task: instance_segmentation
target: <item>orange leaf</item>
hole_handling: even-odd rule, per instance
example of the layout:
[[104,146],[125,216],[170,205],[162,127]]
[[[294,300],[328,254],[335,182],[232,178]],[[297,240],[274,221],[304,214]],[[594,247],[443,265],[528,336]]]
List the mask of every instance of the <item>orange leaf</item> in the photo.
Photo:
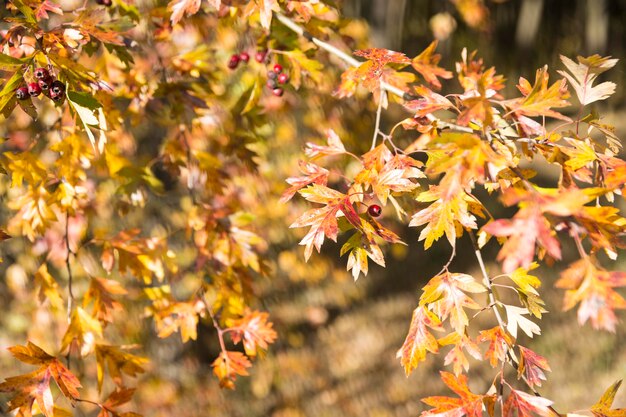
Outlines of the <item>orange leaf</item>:
[[554,417],[554,412],[549,408],[553,403],[551,400],[516,390],[511,390],[511,392],[503,407],[503,417],[515,417],[515,413],[519,417],[532,417],[534,414],[545,417]]
[[424,306],[418,306],[414,311],[408,333],[402,346],[397,352],[396,357],[401,359],[401,363],[407,376],[426,358],[427,351],[434,353],[438,352],[439,347],[436,339],[429,330],[445,331],[438,317]]
[[422,412],[421,417],[439,416],[442,417],[459,417],[463,416],[474,417],[482,417],[484,404],[495,397],[492,396],[475,394],[469,391],[467,376],[463,375],[456,377],[451,373],[440,371],[443,382],[453,391],[459,396],[459,398],[440,396],[435,396],[424,398],[421,401],[435,408]]
[[477,339],[478,342],[489,342],[488,350],[485,353],[485,358],[488,359],[492,367],[496,367],[499,362],[504,362],[506,358],[506,354],[510,345],[512,347],[513,340],[500,326],[496,326],[491,329],[481,331]]
[[414,69],[422,75],[427,82],[437,89],[441,89],[441,84],[437,77],[447,79],[452,78],[452,73],[442,68],[437,65],[441,59],[441,55],[434,53],[438,43],[437,41],[433,41],[429,46],[412,60],[411,63]]
[[248,358],[243,353],[235,351],[222,351],[216,360],[212,363],[213,372],[218,379],[222,388],[234,389],[234,382],[238,375],[243,376],[248,376],[247,368],[251,367],[251,363]]
[[258,349],[266,350],[269,344],[274,343],[277,337],[272,323],[268,321],[268,313],[256,311],[247,311],[244,317],[233,322],[229,329],[232,330],[231,336],[234,343],[237,344],[243,339],[244,348],[247,355],[251,357],[256,356]]

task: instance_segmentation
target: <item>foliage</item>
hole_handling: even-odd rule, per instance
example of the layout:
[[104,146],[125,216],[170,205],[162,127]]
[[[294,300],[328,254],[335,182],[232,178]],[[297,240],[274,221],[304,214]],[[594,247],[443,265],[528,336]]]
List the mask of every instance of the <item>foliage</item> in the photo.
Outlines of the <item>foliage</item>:
[[[1,168],[7,218],[0,230],[1,245],[6,245],[7,283],[18,273],[33,276],[20,296],[63,330],[43,335],[31,328],[26,344],[8,348],[17,360],[39,369],[5,379],[0,390],[10,394],[8,408],[23,416],[40,413],[48,417],[68,414],[66,406],[97,407],[100,416],[135,416],[125,408],[135,392],[128,381],[149,370],[148,360],[135,352],[141,329],[125,317],[151,318],[158,338],[180,333],[182,343],[197,339],[201,323],[213,326],[220,349],[210,365],[221,386],[229,389],[278,338],[268,314],[259,309],[254,286],[273,275],[270,244],[285,243],[263,227],[263,216],[282,216],[261,202],[279,189],[272,173],[281,144],[270,143],[290,111],[303,107],[309,128],[325,139],[307,142],[297,176],[290,176],[282,189],[281,206],[300,210],[297,194],[312,205],[295,217],[291,228],[309,228],[301,236],[305,261],[328,240],[344,239],[340,252],[355,280],[369,272],[370,260],[384,268],[386,247],[404,243],[397,230],[402,225],[418,228],[426,251],[444,236],[451,249],[451,259],[424,286],[398,357],[408,376],[430,355],[447,349],[441,379],[458,397],[433,396],[421,400],[432,408],[422,416],[494,416],[497,403],[504,417],[558,414],[536,390],[551,370],[547,358],[518,343],[519,330],[531,338],[542,333],[538,321],[546,311],[539,289],[543,279],[532,274],[539,262],[551,264],[562,260],[564,240],[572,239],[580,257],[562,272],[556,287],[566,289],[564,309],[578,308],[579,323],[614,332],[618,322],[616,311],[626,307],[616,288],[626,286],[626,274],[601,266],[618,258],[626,227],[618,207],[626,182],[626,163],[617,156],[622,144],[590,105],[611,97],[616,84],[596,79],[618,63],[609,57],[562,57],[561,79],[551,82],[547,66],[537,70],[534,81],[519,78],[518,94],[505,99],[505,78],[464,49],[455,68],[459,91],[445,95],[437,92],[452,85],[453,73],[439,66],[436,41],[412,58],[400,52],[364,47],[347,56],[347,41],[356,44],[335,6],[315,1],[227,1],[174,0],[153,5],[122,0],[66,10],[49,0],[11,0],[5,15],[0,67],[5,81],[0,94],[0,110],[6,119]],[[371,147],[349,140],[339,112],[313,109],[320,104],[349,111],[353,96],[364,100],[371,94],[377,109]],[[492,385],[483,395],[469,390],[470,361],[467,355],[496,369]],[[557,183],[539,186],[529,160],[544,159],[561,172]],[[452,1],[467,21],[478,27],[484,24],[482,1]],[[463,250],[475,254],[481,276],[449,270],[454,257]],[[381,113],[395,101],[410,114],[386,133],[381,126]],[[618,382],[589,410],[596,415],[622,415],[611,408]],[[501,274],[489,272],[481,254],[487,245],[498,246]],[[515,212],[510,218],[494,218],[487,207],[499,203]],[[330,75],[339,59],[347,66],[336,85]],[[33,91],[41,80],[58,82],[58,90]],[[525,384],[523,391],[505,371],[508,364]],[[492,314],[490,326],[477,325],[476,316]],[[22,266],[20,250],[30,254],[30,265]],[[257,49],[254,62],[240,51]],[[284,65],[290,74],[274,80]],[[570,89],[574,91],[579,104],[571,105]],[[266,71],[272,60],[280,70]],[[27,83],[26,96],[16,94]],[[50,75],[39,77],[41,67]]]

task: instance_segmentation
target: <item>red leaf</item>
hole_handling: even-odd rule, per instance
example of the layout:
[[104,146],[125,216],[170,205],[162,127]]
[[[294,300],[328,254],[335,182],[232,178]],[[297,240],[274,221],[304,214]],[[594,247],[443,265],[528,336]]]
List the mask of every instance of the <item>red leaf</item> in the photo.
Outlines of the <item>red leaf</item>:
[[516,390],[512,390],[503,408],[503,417],[515,417],[516,413],[518,417],[532,417],[534,414],[545,417],[554,417],[554,412],[549,408],[553,402],[547,399]]
[[548,364],[547,359],[531,350],[522,346],[518,346],[520,353],[520,358],[518,372],[518,380],[523,374],[528,384],[532,387],[536,385],[541,387],[541,380],[547,380],[544,371],[549,371],[551,370]]
[[483,406],[484,402],[492,401],[495,396],[482,395],[478,395],[469,391],[467,376],[463,375],[456,377],[451,373],[440,371],[443,382],[453,391],[459,396],[459,398],[439,396],[433,396],[422,399],[423,402],[435,408],[422,412],[421,417],[439,416],[442,417],[460,417],[465,415],[469,417],[482,417],[483,413]]

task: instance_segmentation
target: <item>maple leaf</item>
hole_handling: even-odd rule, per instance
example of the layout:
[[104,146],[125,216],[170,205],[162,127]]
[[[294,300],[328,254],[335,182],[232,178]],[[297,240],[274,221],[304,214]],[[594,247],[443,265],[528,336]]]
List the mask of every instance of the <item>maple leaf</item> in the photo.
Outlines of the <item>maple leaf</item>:
[[561,256],[560,245],[554,236],[549,223],[538,211],[524,210],[520,211],[514,216],[513,220],[502,219],[491,222],[484,226],[482,230],[494,236],[508,236],[509,238],[505,243],[499,253],[497,259],[503,262],[502,268],[505,273],[510,272],[521,266],[526,266],[531,264],[533,260],[535,252],[535,245],[539,244],[548,251],[551,256],[559,260]]
[[396,357],[401,359],[401,364],[404,368],[407,377],[416,369],[420,362],[426,359],[427,352],[438,353],[439,347],[436,339],[430,331],[429,328],[436,331],[445,331],[438,317],[424,306],[420,305],[414,310],[408,333],[402,346],[397,352]]
[[238,344],[243,338],[245,353],[250,357],[254,357],[259,349],[267,350],[269,344],[274,343],[277,337],[276,333],[271,322],[268,322],[268,313],[248,310],[242,319],[234,320],[228,329],[232,331],[231,336],[233,343]]
[[622,417],[626,416],[626,409],[611,409],[615,396],[622,383],[622,380],[618,380],[609,387],[604,393],[600,399],[589,409],[595,417]]
[[295,194],[298,191],[302,188],[312,184],[326,185],[328,180],[329,171],[315,164],[310,163],[306,163],[303,161],[299,161],[299,170],[306,175],[297,177],[289,177],[286,181],[292,186],[285,190],[282,195],[280,201],[282,203],[289,201]]
[[507,313],[507,330],[513,338],[517,338],[517,329],[520,328],[527,336],[532,338],[534,334],[540,334],[541,332],[540,327],[535,323],[523,316],[531,313],[527,308],[518,307],[505,304],[504,306]]
[[97,369],[97,374],[98,390],[101,391],[104,378],[105,367],[108,367],[109,375],[116,385],[123,387],[122,373],[135,378],[137,374],[145,372],[144,365],[148,363],[148,359],[137,356],[125,351],[125,349],[129,349],[130,347],[115,346],[111,345],[96,344],[95,349]]
[[506,101],[504,102],[518,115],[522,115],[530,117],[545,116],[567,121],[571,121],[571,119],[551,109],[569,106],[570,104],[567,100],[569,96],[565,79],[556,82],[548,87],[549,77],[547,66],[537,70],[536,74],[535,83],[531,86],[529,82],[525,78],[521,77],[517,87],[523,95],[523,98]]
[[488,350],[485,353],[485,358],[488,359],[492,367],[496,367],[499,362],[504,362],[506,358],[506,354],[510,346],[512,346],[514,342],[513,338],[499,326],[496,326],[490,329],[481,331],[477,338],[477,342],[489,342]]
[[428,305],[442,321],[450,317],[450,324],[458,334],[463,334],[468,323],[468,318],[464,310],[465,307],[472,309],[478,309],[481,307],[464,292],[481,293],[486,291],[485,287],[476,281],[471,275],[459,273],[451,273],[447,271],[432,278],[423,288],[423,293],[420,298],[420,305]]
[[586,58],[579,56],[577,57],[578,63],[576,63],[567,57],[561,55],[560,57],[562,62],[568,71],[558,70],[560,74],[566,77],[575,90],[580,103],[584,106],[597,101],[604,100],[614,93],[616,86],[614,82],[604,82],[596,86],[592,86],[599,75],[616,65],[619,59],[612,59],[609,57],[602,57],[595,55]]
[[26,346],[15,346],[8,348],[14,357],[22,362],[34,365],[39,365],[38,369],[30,373],[18,376],[6,378],[4,382],[0,383],[0,392],[17,392],[8,404],[8,411],[16,409],[23,415],[28,416],[32,415],[32,409],[35,404],[46,417],[54,417],[55,413],[54,401],[50,386],[51,379],[54,380],[62,394],[73,403],[79,396],[78,390],[81,386],[80,382],[72,372],[68,369],[55,357],[48,354],[42,349],[29,341]]
[[80,307],[76,307],[72,313],[69,325],[63,337],[62,342],[61,351],[64,351],[69,348],[70,344],[75,342],[80,349],[82,357],[86,355],[91,351],[94,346],[96,336],[102,337],[102,326],[100,322]]
[[586,257],[571,264],[569,268],[561,273],[561,278],[554,284],[559,288],[566,289],[563,310],[569,310],[579,303],[578,320],[581,325],[590,319],[594,329],[604,329],[614,333],[617,322],[614,309],[626,309],[626,300],[612,288],[626,286],[626,272],[607,271],[596,265],[592,257]]
[[495,400],[495,396],[474,394],[469,390],[468,383],[468,379],[466,375],[460,375],[456,378],[453,374],[442,371],[440,373],[443,381],[449,388],[459,396],[459,398],[440,396],[435,396],[424,398],[421,401],[435,408],[422,412],[420,417],[429,417],[433,416],[448,417],[460,417],[464,416],[473,417],[482,417],[483,413],[483,407]]
[[63,10],[59,6],[59,5],[49,0],[45,0],[35,9],[35,15],[38,21],[42,19],[49,19],[48,11],[58,14],[63,15]]
[[409,224],[410,227],[428,224],[421,232],[419,237],[419,241],[424,240],[424,248],[427,249],[436,241],[445,234],[449,243],[454,247],[457,235],[460,235],[461,227],[457,234],[457,225],[471,229],[476,229],[476,218],[469,212],[468,201],[469,197],[464,193],[457,193],[456,195],[446,198],[442,198],[447,195],[447,189],[437,186],[430,186],[429,190],[421,193],[417,196],[417,201],[422,202],[433,202],[430,206],[417,212],[413,215]]
[[502,413],[503,417],[515,417],[516,413],[518,417],[532,417],[534,414],[545,417],[554,417],[554,412],[549,408],[553,403],[552,401],[542,397],[536,396],[520,391],[512,389],[507,400],[504,405]]
[[415,70],[421,74],[427,82],[437,89],[442,88],[441,83],[438,78],[448,79],[452,78],[452,73],[438,66],[438,64],[441,59],[441,55],[434,53],[438,44],[438,43],[435,39],[427,48],[414,58],[411,60],[411,64]]
[[85,308],[93,301],[93,316],[101,321],[113,323],[113,312],[122,310],[122,305],[111,296],[127,294],[127,291],[123,288],[119,282],[103,278],[92,278],[88,289],[84,296],[83,305]]
[[339,137],[333,129],[326,129],[327,146],[319,145],[315,144],[311,142],[306,143],[305,153],[308,157],[313,159],[318,157],[345,154],[346,150],[344,145]]
[[336,242],[339,229],[337,221],[337,216],[342,215],[355,227],[360,227],[361,221],[350,200],[350,197],[340,192],[319,184],[314,184],[298,192],[308,200],[316,203],[325,204],[324,207],[309,210],[303,214],[290,225],[291,228],[311,226],[310,230],[298,244],[305,245],[305,260],[309,260],[314,246],[320,252],[325,236]]
[[518,369],[518,379],[524,376],[526,381],[531,387],[535,386],[541,386],[541,380],[547,380],[544,371],[551,371],[546,358],[525,347],[518,345],[520,353],[520,357]]
[[192,16],[198,12],[201,4],[201,0],[171,0],[168,5],[168,10],[172,13],[170,18],[172,25],[176,25],[184,16]]
[[234,382],[238,375],[243,376],[249,375],[246,369],[250,367],[251,363],[248,358],[243,353],[235,351],[222,351],[216,360],[212,364],[214,375],[219,379],[220,387],[225,388],[234,389]]
[[97,417],[134,417],[134,413],[117,413],[114,409],[126,403],[130,402],[135,391],[135,388],[117,388],[109,394],[107,398],[104,402]]
[[388,79],[390,73],[384,68],[388,63],[403,64],[409,64],[411,61],[405,54],[381,48],[372,48],[370,49],[357,51],[353,54],[368,59],[357,67],[351,67],[342,73],[342,81],[336,93],[339,98],[348,97],[354,94],[356,87],[360,84],[371,92],[377,92],[380,88],[380,84],[381,80],[392,81]]
[[404,107],[408,109],[409,111],[414,112],[416,117],[422,117],[439,110],[443,110],[451,108],[454,106],[452,102],[442,95],[438,94],[423,86],[415,86],[415,92],[423,98],[412,100],[404,103]]
[[371,225],[366,222],[362,222],[363,232],[358,232],[351,236],[342,247],[340,251],[340,257],[349,252],[347,264],[347,270],[352,270],[353,280],[357,280],[361,272],[366,276],[368,272],[368,257],[379,265],[385,267],[384,257],[380,246],[374,242],[371,236],[375,232]]
[[452,345],[452,348],[444,358],[444,365],[453,364],[453,371],[456,376],[460,375],[465,369],[466,373],[469,369],[469,361],[463,350],[467,351],[471,356],[478,360],[482,360],[483,356],[476,343],[466,335],[461,335],[455,332],[453,332],[438,340],[439,345],[444,346]]

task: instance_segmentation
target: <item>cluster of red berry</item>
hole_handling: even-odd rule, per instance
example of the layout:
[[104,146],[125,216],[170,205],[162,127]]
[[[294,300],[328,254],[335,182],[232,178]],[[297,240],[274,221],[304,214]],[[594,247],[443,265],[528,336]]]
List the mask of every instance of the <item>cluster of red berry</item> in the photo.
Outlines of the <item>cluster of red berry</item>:
[[16,97],[20,100],[25,100],[31,97],[38,97],[43,92],[48,97],[54,101],[59,102],[63,100],[65,91],[65,85],[60,81],[54,79],[46,68],[41,67],[34,70],[34,76],[37,81],[28,83],[27,86],[22,86],[16,89]]
[[268,79],[266,85],[267,87],[271,89],[273,94],[279,97],[283,95],[284,90],[278,85],[280,84],[285,85],[289,80],[289,76],[283,71],[283,67],[279,64],[274,64],[273,70],[269,70],[267,74]]
[[[279,85],[280,84],[285,85],[289,80],[289,75],[283,72],[283,67],[279,64],[275,64],[273,70],[269,70],[267,74],[268,78],[266,85],[271,90],[274,95],[279,97],[283,95],[284,91]],[[229,69],[233,70],[236,69],[240,62],[248,63],[250,59],[250,55],[245,51],[238,54],[231,55],[227,65]],[[258,50],[255,55],[255,60],[259,63],[265,63],[267,60],[267,50]]]

